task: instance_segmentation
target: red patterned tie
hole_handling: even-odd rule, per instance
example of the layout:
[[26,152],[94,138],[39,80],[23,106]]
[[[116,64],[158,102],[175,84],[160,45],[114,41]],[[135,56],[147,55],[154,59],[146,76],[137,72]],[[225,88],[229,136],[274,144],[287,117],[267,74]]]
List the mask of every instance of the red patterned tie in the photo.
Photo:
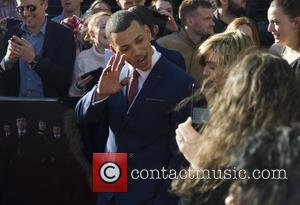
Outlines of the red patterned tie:
[[132,78],[129,89],[128,96],[128,103],[130,106],[132,102],[138,92],[138,80],[139,74],[135,69],[132,76]]

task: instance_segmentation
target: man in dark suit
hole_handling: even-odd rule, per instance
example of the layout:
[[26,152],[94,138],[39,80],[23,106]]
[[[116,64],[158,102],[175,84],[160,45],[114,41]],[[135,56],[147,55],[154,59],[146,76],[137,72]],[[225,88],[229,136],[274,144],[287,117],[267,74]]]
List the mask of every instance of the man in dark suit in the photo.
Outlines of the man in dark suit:
[[17,9],[24,23],[11,28],[7,32],[0,49],[0,95],[10,96],[33,97],[53,97],[66,96],[68,91],[69,84],[71,80],[76,49],[74,38],[72,32],[60,25],[53,22],[45,16],[45,11],[48,6],[48,0],[17,0]]
[[[75,110],[77,122],[95,126],[98,122],[99,130],[95,137],[103,139],[102,151],[108,137],[115,139],[115,147],[106,146],[106,150],[129,153],[128,166],[129,173],[133,170],[152,169],[162,170],[163,168],[178,170],[183,161],[175,141],[175,130],[178,124],[186,119],[189,112],[185,109],[179,112],[173,110],[175,105],[190,94],[190,86],[192,82],[192,78],[174,64],[169,61],[150,44],[151,35],[150,31],[135,14],[129,11],[120,11],[113,14],[108,21],[106,27],[106,35],[109,40],[111,49],[115,54],[108,63],[99,80],[99,84],[82,98],[78,103]],[[131,178],[129,174],[127,193],[100,193],[98,199],[98,205],[106,205],[110,204],[123,205],[153,204],[158,205],[177,204],[178,198],[167,192],[170,188],[170,180],[166,179],[144,180]]]

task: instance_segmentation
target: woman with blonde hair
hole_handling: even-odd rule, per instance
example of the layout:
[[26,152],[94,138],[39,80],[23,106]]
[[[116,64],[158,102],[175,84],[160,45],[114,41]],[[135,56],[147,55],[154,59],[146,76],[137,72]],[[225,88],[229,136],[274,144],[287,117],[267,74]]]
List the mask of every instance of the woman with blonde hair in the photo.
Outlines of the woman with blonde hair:
[[[176,139],[180,150],[191,164],[191,167],[195,170],[210,170],[206,175],[202,175],[197,179],[193,179],[179,180],[174,182],[173,187],[178,194],[194,198],[198,202],[188,204],[201,204],[200,202],[207,193],[211,194],[209,200],[220,200],[212,202],[210,201],[205,204],[223,204],[225,196],[231,177],[224,179],[224,170],[228,168],[229,159],[232,149],[238,146],[249,136],[264,128],[270,128],[282,125],[287,125],[300,119],[300,93],[299,82],[294,73],[286,61],[275,55],[262,51],[252,51],[252,54],[247,55],[238,62],[230,71],[223,87],[219,93],[215,97],[210,107],[210,116],[206,124],[199,133],[192,128],[190,119],[180,125],[176,131]],[[214,178],[207,179],[207,174],[211,174],[211,170],[221,170],[221,174]],[[214,196],[216,191],[219,195],[219,197]]]
[[227,32],[232,31],[239,30],[244,33],[251,37],[254,42],[256,46],[260,46],[260,43],[259,34],[257,30],[257,28],[254,22],[250,19],[246,17],[239,17],[234,20],[228,25],[226,30],[224,31]]
[[[231,31],[233,32],[221,33],[212,36],[203,43],[201,45],[198,50],[196,59],[203,68],[203,73],[204,81],[201,88],[195,94],[194,98],[200,98],[204,95],[207,101],[211,101],[215,94],[215,93],[223,87],[223,84],[229,69],[230,65],[239,59],[239,54],[253,46],[253,42],[251,38],[245,34],[239,31]],[[179,108],[189,102],[192,98],[188,98],[181,103],[178,107]]]
[[82,75],[92,71],[101,68],[105,68],[108,59],[105,55],[106,48],[108,48],[108,41],[105,35],[105,29],[106,23],[111,14],[112,13],[106,12],[101,12],[93,15],[89,18],[85,40],[90,42],[93,46],[91,48],[83,51],[77,56],[74,64],[73,81],[71,86],[69,90],[69,95],[73,97],[79,97],[84,95],[89,87],[92,87],[93,82],[98,80],[96,75]]
[[245,34],[241,32],[236,30],[231,32],[224,33],[220,33],[212,36],[203,43],[199,48],[196,55],[197,55],[196,59],[203,68],[203,74],[204,80],[201,87],[190,97],[183,100],[176,108],[176,111],[191,102],[196,109],[192,108],[191,115],[193,116],[194,110],[198,110],[197,119],[194,126],[198,129],[206,119],[209,112],[207,108],[207,104],[210,105],[213,101],[215,96],[222,88],[224,83],[231,64],[234,64],[240,58],[240,54],[246,50],[253,46],[253,42],[251,38]]

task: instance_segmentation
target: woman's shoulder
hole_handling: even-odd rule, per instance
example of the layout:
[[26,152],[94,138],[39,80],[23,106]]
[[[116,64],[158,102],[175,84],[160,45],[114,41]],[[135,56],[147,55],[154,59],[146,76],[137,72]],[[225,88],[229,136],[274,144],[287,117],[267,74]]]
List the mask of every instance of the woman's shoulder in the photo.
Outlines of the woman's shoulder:
[[90,48],[88,49],[83,50],[78,54],[77,58],[81,59],[82,57],[83,59],[89,56],[93,53],[92,48]]
[[286,49],[286,47],[284,45],[280,44],[273,44],[269,49],[269,51],[277,54],[281,56],[282,56],[284,52]]

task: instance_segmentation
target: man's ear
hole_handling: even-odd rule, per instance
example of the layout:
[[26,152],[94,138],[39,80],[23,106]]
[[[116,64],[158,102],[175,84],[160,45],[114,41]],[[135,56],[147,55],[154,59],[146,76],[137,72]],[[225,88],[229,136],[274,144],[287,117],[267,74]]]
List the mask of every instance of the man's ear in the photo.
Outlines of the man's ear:
[[48,7],[48,0],[42,0],[43,7],[46,11]]
[[150,30],[148,26],[146,25],[144,25],[144,29],[147,35],[149,40],[152,40],[152,35]]
[[157,35],[159,32],[159,26],[158,25],[154,25],[153,28],[153,38],[155,39]]
[[111,51],[115,54],[116,54],[116,50],[114,48],[112,44],[109,44],[109,47]]
[[300,29],[300,16],[296,17],[293,19],[297,28]]
[[192,26],[194,20],[192,16],[186,16],[185,23],[185,27],[189,27]]

